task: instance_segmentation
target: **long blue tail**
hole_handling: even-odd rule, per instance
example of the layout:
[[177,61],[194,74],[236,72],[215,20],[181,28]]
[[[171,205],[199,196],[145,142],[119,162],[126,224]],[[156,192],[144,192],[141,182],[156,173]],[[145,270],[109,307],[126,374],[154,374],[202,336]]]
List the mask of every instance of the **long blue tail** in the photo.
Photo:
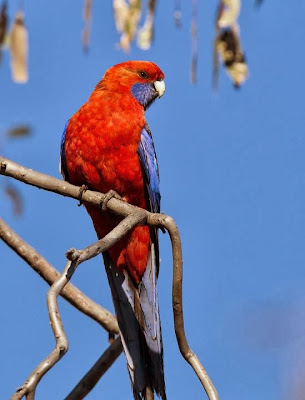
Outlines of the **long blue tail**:
[[157,280],[158,268],[156,264],[156,251],[154,243],[152,243],[148,259],[147,267],[140,283],[137,287],[125,271],[120,272],[111,260],[109,254],[104,254],[104,260],[119,326],[128,369],[132,384],[134,396],[135,400],[144,400],[149,397],[148,393],[156,393],[162,400],[166,400],[163,361],[163,349],[156,282]]

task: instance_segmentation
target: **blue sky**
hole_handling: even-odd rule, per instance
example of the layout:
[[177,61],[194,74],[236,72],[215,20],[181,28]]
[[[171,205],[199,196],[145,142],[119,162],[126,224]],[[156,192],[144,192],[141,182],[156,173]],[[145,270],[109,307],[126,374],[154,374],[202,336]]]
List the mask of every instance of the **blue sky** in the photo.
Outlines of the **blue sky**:
[[[198,82],[195,87],[190,84],[191,39],[190,34],[191,1],[183,3],[182,29],[176,30],[172,16],[173,2],[159,2],[157,7],[155,40],[151,49],[146,53],[133,46],[128,55],[116,48],[119,37],[115,29],[110,2],[94,2],[90,53],[84,54],[81,48],[82,1],[25,3],[26,20],[29,31],[30,56],[29,61],[30,82],[23,86],[11,82],[7,53],[0,68],[0,132],[19,122],[31,123],[35,130],[29,139],[12,140],[5,145],[3,154],[19,163],[57,177],[60,139],[66,121],[85,101],[108,67],[128,59],[144,59],[156,62],[165,72],[166,94],[148,110],[147,116],[155,141],[161,173],[162,211],[174,217],[180,229],[184,254],[184,301],[186,332],[191,346],[203,363],[224,400],[282,399],[299,400],[305,373],[305,311],[305,221],[304,54],[302,46],[305,35],[304,19],[305,3],[300,0],[290,3],[265,1],[259,10],[252,2],[244,2],[240,19],[243,45],[250,68],[250,80],[237,92],[221,69],[218,93],[211,90],[212,41],[216,2],[200,2],[198,36],[199,43]],[[48,319],[46,300],[47,285],[8,248],[0,242],[2,274],[0,295],[1,303],[1,370],[4,377],[0,390],[0,399],[7,399],[35,367],[51,350],[54,342]],[[1,216],[26,240],[60,270],[64,267],[66,250],[71,247],[82,248],[96,240],[90,219],[75,201],[16,183],[24,198],[25,210],[21,218],[14,217],[7,197],[1,196]],[[107,334],[92,321],[60,300],[61,313],[70,343],[69,353],[42,380],[36,392],[39,399],[63,399],[107,346]],[[161,271],[158,285],[165,352],[165,369],[168,398],[173,399],[204,399],[202,387],[191,369],[181,357],[175,340],[171,304],[171,259],[169,238],[161,234]],[[73,278],[73,282],[97,302],[113,311],[101,256],[82,265]],[[130,385],[124,359],[122,355],[87,398],[132,399]],[[20,2],[10,1],[10,16],[14,14]],[[1,189],[7,178],[0,178]]]

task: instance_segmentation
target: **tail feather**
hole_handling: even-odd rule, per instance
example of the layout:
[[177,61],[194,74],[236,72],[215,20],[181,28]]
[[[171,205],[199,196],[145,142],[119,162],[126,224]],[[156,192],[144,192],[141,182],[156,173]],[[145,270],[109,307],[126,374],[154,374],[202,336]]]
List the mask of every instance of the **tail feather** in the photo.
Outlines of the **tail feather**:
[[166,398],[165,389],[163,359],[163,348],[161,327],[159,310],[159,306],[157,290],[156,257],[155,256],[155,246],[152,242],[146,270],[139,285],[140,301],[144,316],[144,333],[151,363],[152,364],[151,375],[153,383],[153,387],[157,394],[161,396],[162,400]]
[[129,373],[132,382],[134,395],[135,400],[139,400],[146,399],[146,392],[155,392],[164,400],[166,399],[163,364],[163,351],[156,282],[157,277],[156,271],[155,252],[154,245],[152,243],[146,270],[138,287],[134,283],[128,275],[126,271],[120,271],[112,261],[108,253],[104,254],[104,260],[120,330],[121,336]]

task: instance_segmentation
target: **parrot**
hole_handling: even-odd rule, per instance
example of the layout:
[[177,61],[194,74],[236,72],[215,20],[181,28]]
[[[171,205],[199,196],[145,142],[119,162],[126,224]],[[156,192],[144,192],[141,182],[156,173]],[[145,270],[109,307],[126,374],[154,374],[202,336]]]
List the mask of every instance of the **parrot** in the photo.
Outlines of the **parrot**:
[[[164,74],[155,63],[147,61],[128,61],[113,66],[106,71],[102,79],[96,86],[88,100],[68,121],[64,129],[60,149],[60,170],[65,180],[84,189],[89,189],[116,196],[129,203],[155,213],[160,213],[160,187],[159,170],[153,138],[145,116],[146,109],[158,98],[162,97],[165,91]],[[166,400],[162,339],[157,288],[157,280],[159,272],[159,258],[158,233],[156,228],[145,226],[137,226],[102,255],[111,292],[132,387],[134,400],[144,400],[154,398],[154,393],[163,400]],[[98,238],[102,238],[112,230],[123,218],[84,202],[85,207],[91,218]]]

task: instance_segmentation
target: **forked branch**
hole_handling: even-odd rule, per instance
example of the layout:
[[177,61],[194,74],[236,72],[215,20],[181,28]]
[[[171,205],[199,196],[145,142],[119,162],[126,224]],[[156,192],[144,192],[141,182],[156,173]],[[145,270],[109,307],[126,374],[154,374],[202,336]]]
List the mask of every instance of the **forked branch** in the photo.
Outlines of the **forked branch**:
[[64,400],[71,400],[82,399],[92,390],[99,380],[103,375],[109,368],[118,357],[121,353],[123,349],[120,337],[117,337],[91,368],[70,393]]
[[[31,246],[18,235],[0,218],[0,238],[17,254],[22,258],[50,285],[51,285],[59,278],[60,274],[54,267]],[[110,333],[115,334],[119,334],[118,325],[116,319],[109,311],[97,304],[71,283],[68,283],[61,292],[61,296],[80,311],[94,320]]]
[[[162,227],[167,230],[171,238],[173,257],[173,290],[172,294],[175,330],[176,336],[180,351],[187,362],[192,366],[203,386],[210,400],[217,400],[218,396],[217,392],[206,372],[196,355],[190,348],[187,341],[184,329],[182,298],[182,252],[180,236],[174,220],[170,217],[162,214],[154,214],[147,211],[131,205],[115,198],[111,198],[107,203],[107,209],[123,217],[127,217],[114,229],[116,236],[122,237],[121,233],[125,234],[136,225],[146,224],[151,226]],[[80,192],[80,188],[63,181],[35,171],[26,168],[18,164],[4,158],[0,156],[0,174],[12,177],[28,184],[66,196],[78,199]],[[74,250],[70,251],[68,257],[78,264],[106,250],[118,240],[113,241],[113,230],[112,233],[112,238],[106,236],[95,244],[82,251],[78,251]],[[87,190],[82,195],[82,200],[99,207],[105,199],[105,195],[100,193]]]
[[71,262],[68,261],[63,272],[53,285],[51,287],[48,292],[47,299],[49,313],[49,317],[56,341],[55,347],[51,354],[43,360],[31,374],[20,388],[18,388],[10,400],[20,400],[25,394],[29,399],[34,399],[35,391],[40,380],[68,350],[68,341],[63,328],[58,309],[57,299],[59,294],[68,281],[68,272],[71,267]]

